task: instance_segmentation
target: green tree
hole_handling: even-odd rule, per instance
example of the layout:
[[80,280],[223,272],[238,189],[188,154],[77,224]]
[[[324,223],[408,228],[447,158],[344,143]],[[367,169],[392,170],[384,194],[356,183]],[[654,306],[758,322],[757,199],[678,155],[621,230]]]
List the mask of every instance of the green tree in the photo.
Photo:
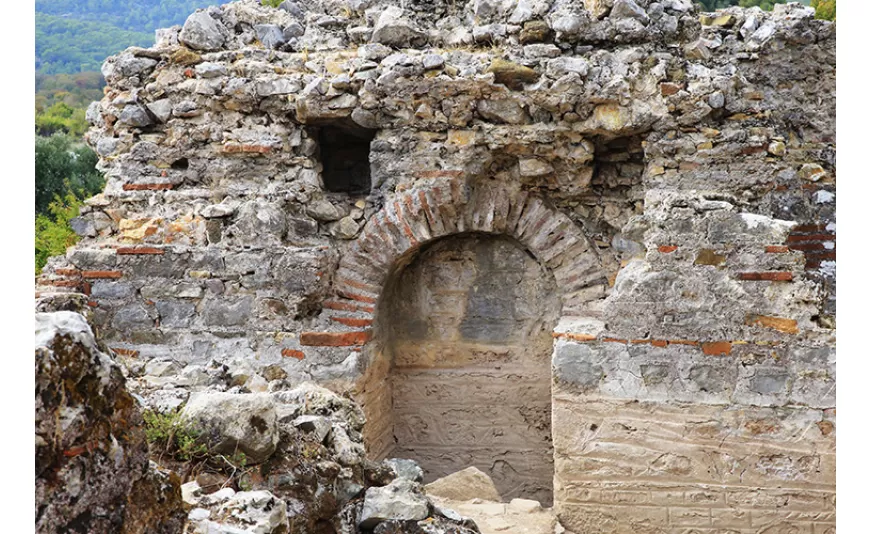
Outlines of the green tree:
[[79,198],[85,198],[100,192],[104,184],[102,176],[95,168],[98,159],[95,153],[85,146],[74,146],[72,139],[68,135],[56,134],[49,137],[36,136],[35,165],[36,174],[35,193],[36,214],[43,214],[47,212],[50,203],[58,197],[65,198],[68,192]]
[[107,23],[119,29],[141,32],[152,32],[156,29],[183,23],[189,15],[199,8],[227,3],[221,0],[148,0],[108,0],[104,1],[86,0],[36,0],[35,5],[37,14],[46,14],[80,20]]
[[46,74],[69,73],[99,70],[106,57],[117,53],[130,46],[149,46],[154,40],[153,33],[123,30],[104,22],[84,21],[36,12],[36,72]]
[[720,9],[726,8],[737,4],[737,0],[696,0],[701,6],[701,11],[711,12]]
[[49,75],[37,73],[36,78],[36,109],[38,113],[42,113],[58,102],[62,102],[73,108],[86,109],[91,102],[99,100],[103,97],[103,90],[105,82],[100,72],[89,71],[80,73]]
[[63,197],[58,197],[47,207],[47,214],[37,215],[35,222],[35,252],[36,274],[38,274],[45,265],[49,257],[65,254],[67,248],[75,244],[78,238],[69,225],[69,221],[78,215],[82,201],[70,193]]
[[80,137],[87,129],[88,125],[85,118],[85,109],[81,108],[73,108],[62,100],[56,102],[42,112],[37,112],[36,119],[36,133],[43,136],[47,136],[59,132],[71,134],[76,137]]
[[816,18],[826,20],[832,21],[836,20],[836,0],[812,0],[811,4],[816,10]]

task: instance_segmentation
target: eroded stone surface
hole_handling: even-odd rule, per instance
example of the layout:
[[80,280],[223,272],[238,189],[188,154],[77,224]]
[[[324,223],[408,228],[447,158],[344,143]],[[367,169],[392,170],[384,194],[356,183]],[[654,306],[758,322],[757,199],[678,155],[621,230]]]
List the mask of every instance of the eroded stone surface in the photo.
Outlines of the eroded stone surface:
[[550,378],[548,371],[552,340],[551,333],[558,305],[553,294],[553,282],[530,257],[513,242],[474,235],[468,238],[441,241],[421,254],[396,283],[392,306],[385,319],[392,337],[390,348],[394,364],[392,376],[393,429],[387,439],[397,441],[391,455],[412,457],[421,463],[428,482],[473,464],[494,479],[502,497],[534,497],[551,504],[552,457],[550,430]]
[[97,345],[90,327],[83,316],[70,310],[36,313],[36,531],[42,533],[77,531],[85,532],[170,534],[180,532],[184,523],[178,476],[161,470],[148,460],[148,451],[142,426],[140,407],[127,390],[120,366]]

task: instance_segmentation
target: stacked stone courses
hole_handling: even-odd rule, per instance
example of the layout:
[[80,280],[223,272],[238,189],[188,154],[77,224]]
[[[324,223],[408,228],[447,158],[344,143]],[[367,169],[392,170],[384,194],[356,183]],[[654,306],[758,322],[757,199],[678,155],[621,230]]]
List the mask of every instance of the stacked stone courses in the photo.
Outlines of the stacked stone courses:
[[[536,0],[291,2],[274,8],[243,0],[194,12],[182,26],[159,31],[152,48],[130,48],[104,63],[105,97],[89,106],[87,143],[97,152],[108,183],[72,223],[82,241],[51,261],[37,280],[37,300],[59,293],[83,294],[96,335],[119,356],[143,397],[184,399],[200,386],[179,381],[170,387],[147,374],[148,363],[171,360],[177,366],[225,366],[240,391],[274,391],[310,380],[353,397],[363,405],[370,455],[415,454],[402,439],[410,416],[399,395],[409,368],[459,373],[483,362],[461,354],[504,354],[544,346],[540,398],[550,398],[552,501],[560,521],[571,533],[833,533],[835,526],[835,153],[835,26],[800,4],[699,13],[689,0]],[[543,338],[509,332],[478,340],[476,331],[431,321],[420,331],[396,312],[403,272],[420,272],[434,252],[471,240],[501,239],[536,261],[557,311],[535,322],[502,306],[511,272],[482,266],[481,253],[462,255],[465,269],[498,277],[483,284],[454,283],[449,256],[422,281],[448,277],[438,299],[457,299],[455,321],[485,318],[490,305],[506,323],[542,329]],[[338,154],[369,187],[360,192],[324,170],[323,154]],[[476,465],[500,483],[523,468],[509,459]],[[414,344],[446,350],[452,357],[406,361]],[[352,137],[370,145],[367,160],[339,150]],[[425,298],[416,310],[426,318]]]

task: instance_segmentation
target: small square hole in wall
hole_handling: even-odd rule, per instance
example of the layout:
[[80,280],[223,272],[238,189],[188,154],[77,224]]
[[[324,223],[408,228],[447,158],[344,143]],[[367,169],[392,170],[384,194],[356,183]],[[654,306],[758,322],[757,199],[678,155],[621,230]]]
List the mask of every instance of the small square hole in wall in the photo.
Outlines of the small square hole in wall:
[[342,124],[319,127],[316,137],[319,146],[320,158],[323,168],[323,181],[327,191],[334,192],[357,194],[368,193],[371,189],[371,176],[369,156],[371,142],[375,134],[375,130],[350,126]]

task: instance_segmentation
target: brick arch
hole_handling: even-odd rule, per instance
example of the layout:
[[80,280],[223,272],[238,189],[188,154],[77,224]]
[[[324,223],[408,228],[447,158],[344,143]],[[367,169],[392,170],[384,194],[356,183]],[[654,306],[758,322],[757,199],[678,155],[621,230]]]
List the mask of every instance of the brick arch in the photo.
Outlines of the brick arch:
[[[524,191],[511,191],[496,182],[469,187],[457,179],[440,184],[399,193],[368,221],[361,235],[341,260],[333,283],[334,297],[325,302],[326,315],[332,327],[345,334],[333,337],[335,345],[362,345],[369,341],[377,303],[390,273],[410,262],[420,247],[433,240],[460,233],[473,232],[507,235],[517,240],[555,277],[560,293],[563,316],[582,315],[587,302],[601,294],[597,287],[606,285],[606,276],[590,241],[575,223],[538,196]],[[312,340],[311,344],[323,345],[323,340]],[[309,344],[303,336],[302,343]]]

